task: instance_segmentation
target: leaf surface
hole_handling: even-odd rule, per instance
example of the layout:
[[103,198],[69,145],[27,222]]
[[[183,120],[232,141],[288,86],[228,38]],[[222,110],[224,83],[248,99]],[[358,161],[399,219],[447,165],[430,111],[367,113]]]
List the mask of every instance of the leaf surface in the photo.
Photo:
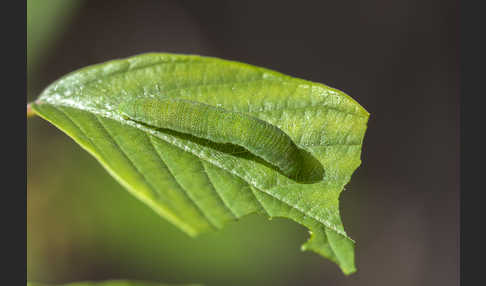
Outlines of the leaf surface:
[[[50,85],[31,106],[34,111],[66,133],[91,154],[130,192],[189,235],[194,236],[203,231],[222,228],[225,223],[255,212],[271,217],[283,217],[291,219],[309,228],[312,237],[301,248],[311,250],[337,263],[345,274],[354,273],[354,242],[345,232],[339,215],[339,195],[360,163],[361,148],[369,115],[367,111],[345,93],[322,84],[291,77],[274,71],[241,63],[202,56],[166,54],[145,54],[90,66],[68,74]],[[188,100],[251,116],[277,127],[290,137],[297,146],[309,155],[307,162],[314,161],[323,171],[321,178],[311,182],[287,176],[274,166],[240,146],[219,143],[189,134],[148,125],[123,116],[118,107],[134,99],[154,99],[173,98]],[[240,136],[254,136],[252,129]]]

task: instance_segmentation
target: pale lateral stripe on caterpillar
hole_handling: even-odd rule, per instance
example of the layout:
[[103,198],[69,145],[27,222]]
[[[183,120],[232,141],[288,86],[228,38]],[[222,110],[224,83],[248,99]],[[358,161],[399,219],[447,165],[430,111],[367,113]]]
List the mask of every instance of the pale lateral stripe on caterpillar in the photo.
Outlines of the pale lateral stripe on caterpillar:
[[120,103],[119,109],[122,114],[132,120],[160,128],[165,128],[188,134],[219,143],[229,143],[242,146],[255,155],[259,156],[269,163],[279,168],[281,172],[294,179],[302,167],[303,158],[299,149],[287,134],[277,127],[262,120],[244,113],[231,111],[222,108],[184,99],[170,98],[139,98]]

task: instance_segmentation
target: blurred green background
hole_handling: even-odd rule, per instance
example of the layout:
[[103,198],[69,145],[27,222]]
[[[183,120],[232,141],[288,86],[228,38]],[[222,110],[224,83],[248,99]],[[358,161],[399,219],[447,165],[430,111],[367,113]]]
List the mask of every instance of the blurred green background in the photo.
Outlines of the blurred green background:
[[286,4],[280,1],[121,1],[27,0],[27,101],[34,100],[45,87],[64,74],[87,65],[146,52],[193,53],[241,61],[278,70],[288,74],[328,84],[346,91],[372,114],[363,151],[363,162],[341,196],[341,210],[345,228],[356,242],[357,273],[349,277],[342,275],[337,266],[313,253],[300,251],[300,246],[309,236],[304,227],[283,219],[268,220],[253,214],[221,230],[192,239],[167,222],[124,190],[94,159],[64,134],[40,118],[29,119],[27,125],[27,268],[28,280],[49,283],[111,279],[139,279],[166,282],[199,282],[208,285],[457,285],[459,280],[458,133],[457,4],[453,1],[367,1],[367,5],[330,1]]

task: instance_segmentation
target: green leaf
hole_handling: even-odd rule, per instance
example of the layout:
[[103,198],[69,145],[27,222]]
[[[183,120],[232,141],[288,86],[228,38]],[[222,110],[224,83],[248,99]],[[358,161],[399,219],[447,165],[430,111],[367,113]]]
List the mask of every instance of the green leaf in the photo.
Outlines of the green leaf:
[[[56,284],[56,286],[178,286],[202,286],[199,284],[166,284],[151,282],[139,281],[117,280],[108,280],[110,281],[96,282],[77,282],[59,285],[60,284]],[[27,286],[55,286],[52,284],[48,284],[31,282],[27,282]]]
[[[345,274],[354,273],[354,242],[345,233],[339,212],[339,195],[360,163],[361,149],[369,113],[345,93],[322,84],[295,78],[273,71],[241,63],[201,56],[166,54],[144,54],[125,59],[116,60],[84,68],[69,74],[51,84],[31,106],[34,111],[66,133],[91,154],[131,193],[188,234],[194,236],[203,231],[222,228],[225,223],[255,212],[271,217],[283,217],[291,219],[309,228],[312,237],[301,248],[311,250],[337,263]],[[119,109],[134,99],[159,99],[174,98],[188,100],[257,118],[283,131],[308,156],[306,161],[323,170],[319,180],[308,181],[288,176],[276,167],[241,146],[216,142],[172,129],[165,129],[149,124],[149,116],[158,116],[152,111],[143,113],[141,122],[130,119]],[[177,112],[178,120],[209,121],[200,113]],[[259,128],[247,128],[239,135],[253,139]]]

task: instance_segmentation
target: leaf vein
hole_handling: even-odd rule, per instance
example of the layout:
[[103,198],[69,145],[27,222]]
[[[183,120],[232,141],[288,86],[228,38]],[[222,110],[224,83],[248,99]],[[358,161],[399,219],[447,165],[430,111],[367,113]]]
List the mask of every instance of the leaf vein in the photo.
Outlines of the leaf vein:
[[227,209],[228,209],[234,218],[238,218],[238,216],[227,204],[219,192],[217,187],[213,184],[211,177],[207,171],[205,164],[199,159],[200,164],[201,164],[205,174],[211,187],[218,196],[225,207]]
[[133,161],[128,155],[115,138],[105,126],[97,115],[93,116],[96,118],[100,125],[107,134],[112,141],[118,148],[127,160],[141,177],[142,177],[147,184],[148,186],[151,190],[156,196],[156,197],[160,197],[160,193],[158,189],[153,186],[152,184],[146,177],[139,169]]
[[173,178],[174,181],[186,195],[196,208],[207,221],[211,227],[215,228],[213,229],[218,229],[217,225],[210,219],[204,211],[195,201],[189,194],[189,193],[180,183],[167,163],[163,158],[159,151],[154,144],[153,140],[151,136],[145,133],[145,134],[148,138],[150,142],[152,147],[155,151],[162,164],[164,164],[166,169]]

